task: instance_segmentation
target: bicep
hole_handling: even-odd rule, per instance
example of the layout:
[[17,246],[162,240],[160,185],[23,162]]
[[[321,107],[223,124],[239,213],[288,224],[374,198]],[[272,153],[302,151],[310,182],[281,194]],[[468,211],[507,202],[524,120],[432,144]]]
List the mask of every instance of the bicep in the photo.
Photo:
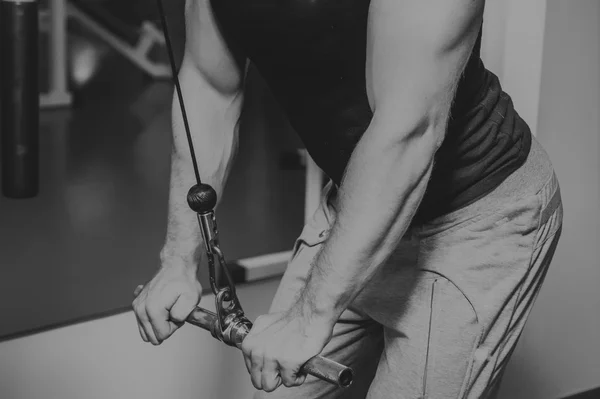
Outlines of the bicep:
[[217,23],[209,0],[187,0],[185,10],[186,32],[186,38],[184,58],[184,65],[193,67],[209,85],[221,93],[227,95],[237,94],[242,88],[246,70],[246,58],[224,35]]
[[445,123],[459,78],[466,65],[478,35],[485,0],[373,0],[370,8],[369,19],[366,76],[369,100],[376,118],[395,126],[405,126],[406,131],[415,126],[429,125],[433,123]]

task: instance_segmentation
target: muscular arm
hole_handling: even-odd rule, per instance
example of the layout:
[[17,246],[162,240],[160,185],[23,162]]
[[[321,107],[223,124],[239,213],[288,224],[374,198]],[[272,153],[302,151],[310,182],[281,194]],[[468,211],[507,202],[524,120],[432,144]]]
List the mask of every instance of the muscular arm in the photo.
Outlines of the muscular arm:
[[[238,123],[243,100],[243,84],[245,59],[234,52],[228,45],[218,29],[208,0],[188,0],[186,6],[186,38],[185,51],[179,77],[201,179],[215,189],[220,199],[237,148]],[[167,236],[160,256],[164,266],[172,262],[179,264],[183,263],[193,268],[197,268],[196,252],[201,243],[201,236],[195,213],[187,205],[187,192],[196,182],[188,143],[178,98],[174,93],[172,111],[173,139]]]
[[401,239],[415,214],[426,188],[431,172],[434,156],[445,135],[450,108],[459,78],[465,67],[476,39],[481,22],[484,0],[372,0],[369,19],[367,62],[367,79],[369,100],[374,113],[373,120],[353,153],[339,191],[339,212],[328,239],[313,264],[306,286],[301,295],[300,306],[310,315],[335,321],[390,255]]

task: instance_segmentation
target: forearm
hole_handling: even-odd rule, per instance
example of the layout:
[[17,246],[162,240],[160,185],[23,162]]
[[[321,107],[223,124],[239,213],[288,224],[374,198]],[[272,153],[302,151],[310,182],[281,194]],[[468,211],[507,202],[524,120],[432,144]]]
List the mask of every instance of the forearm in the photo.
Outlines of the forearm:
[[413,217],[424,194],[431,171],[433,155],[436,148],[435,134],[430,132],[414,132],[402,140],[390,139],[390,135],[382,134],[379,127],[372,126],[367,131],[353,153],[340,189],[337,206],[338,214],[327,241],[314,262],[301,300],[311,314],[322,315],[331,320],[336,320],[386,260],[399,243]]
[[415,214],[426,189],[433,164],[434,156],[444,139],[452,105],[460,79],[470,57],[480,31],[484,1],[460,0],[440,0],[424,2],[416,0],[373,0],[370,9],[366,68],[367,90],[374,117],[369,127],[353,153],[340,189],[338,214],[327,241],[312,266],[306,287],[299,303],[308,313],[325,315],[330,321],[335,320],[373,277],[397,246]]
[[[237,124],[241,110],[242,94],[225,96],[214,92],[205,82],[195,78],[197,72],[184,67],[180,74],[188,119],[200,175],[202,182],[211,185],[217,193],[218,200],[220,200],[237,150]],[[175,93],[173,101],[172,115],[173,125],[173,144],[171,156],[171,170],[167,232],[164,246],[161,252],[163,263],[174,260],[197,268],[197,251],[201,249],[202,239],[195,212],[187,205],[187,193],[196,182],[189,145],[178,100]]]

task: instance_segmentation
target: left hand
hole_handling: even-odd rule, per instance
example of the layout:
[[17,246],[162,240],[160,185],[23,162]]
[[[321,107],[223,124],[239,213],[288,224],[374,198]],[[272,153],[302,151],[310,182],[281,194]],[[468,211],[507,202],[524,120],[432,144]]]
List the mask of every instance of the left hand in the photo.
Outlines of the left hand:
[[302,385],[306,379],[306,375],[300,373],[301,367],[311,358],[319,354],[330,340],[335,322],[312,316],[294,307],[286,312],[272,313],[258,317],[254,323],[253,327],[242,343],[242,350],[247,368],[251,376],[252,383],[256,389],[272,392],[283,384],[286,388]]

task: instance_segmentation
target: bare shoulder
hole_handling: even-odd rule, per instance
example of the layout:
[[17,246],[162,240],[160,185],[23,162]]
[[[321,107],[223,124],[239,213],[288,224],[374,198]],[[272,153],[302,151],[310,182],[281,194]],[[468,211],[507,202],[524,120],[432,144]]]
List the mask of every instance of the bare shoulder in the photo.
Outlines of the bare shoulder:
[[[379,109],[379,115],[386,115],[392,125],[409,118],[415,118],[408,125],[418,126],[423,118],[434,114],[433,110],[445,110],[439,114],[444,118],[453,97],[459,78],[467,63],[479,33],[483,16],[485,0],[372,0],[369,12],[366,73],[367,77],[367,92],[372,109]],[[405,113],[398,113],[398,109],[403,109]]]
[[405,38],[425,41],[429,40],[451,42],[460,41],[479,25],[482,18],[486,0],[372,0],[370,10],[370,25],[376,29],[378,25],[385,25],[388,34],[402,32]]

